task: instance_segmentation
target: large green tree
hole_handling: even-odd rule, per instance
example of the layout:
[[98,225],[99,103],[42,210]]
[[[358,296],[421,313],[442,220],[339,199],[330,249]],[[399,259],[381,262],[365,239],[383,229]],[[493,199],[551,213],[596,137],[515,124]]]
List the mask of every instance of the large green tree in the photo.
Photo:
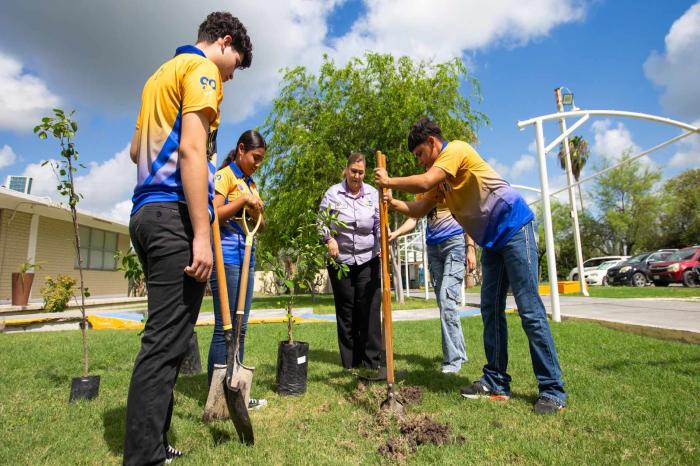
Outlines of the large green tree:
[[[660,180],[660,174],[637,161],[626,163],[599,176],[594,189],[594,197],[597,202],[597,206],[602,215],[600,221],[605,223],[611,236],[611,240],[617,247],[617,253],[630,255],[640,246],[647,246],[655,234],[655,227],[658,223],[658,215],[659,199],[654,193],[654,184]],[[630,158],[630,154],[627,150],[622,156],[621,160],[626,160]]]
[[368,157],[366,182],[372,182],[371,170],[375,165],[375,150],[381,150],[387,155],[389,172],[393,175],[415,174],[419,171],[415,158],[407,149],[407,134],[412,124],[423,116],[429,116],[439,123],[448,139],[476,140],[476,128],[486,123],[486,116],[472,109],[471,99],[479,96],[478,82],[468,75],[467,68],[461,60],[438,63],[415,61],[407,57],[396,58],[387,54],[369,53],[362,57],[352,58],[345,66],[339,66],[326,56],[317,75],[300,66],[284,71],[280,95],[275,101],[263,129],[268,139],[268,155],[261,170],[261,190],[266,201],[266,230],[261,237],[261,247],[277,252],[284,232],[298,228],[309,211],[316,211],[326,189],[340,181],[347,156],[354,151],[363,152]]
[[679,248],[700,243],[700,169],[693,169],[684,172],[677,176],[666,181],[663,187],[661,201],[662,205],[661,214],[661,232],[660,245],[666,247],[674,247]]

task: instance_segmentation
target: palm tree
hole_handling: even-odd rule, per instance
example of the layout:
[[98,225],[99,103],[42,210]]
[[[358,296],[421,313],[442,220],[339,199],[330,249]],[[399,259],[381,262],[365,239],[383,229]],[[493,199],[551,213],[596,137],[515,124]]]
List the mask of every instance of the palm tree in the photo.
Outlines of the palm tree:
[[[590,153],[589,147],[587,141],[580,136],[575,136],[569,140],[569,148],[572,173],[577,183],[578,182],[582,171],[589,157]],[[561,168],[565,170],[566,164],[564,146],[562,142],[558,156]],[[578,188],[582,212],[584,208],[581,187],[579,183]]]

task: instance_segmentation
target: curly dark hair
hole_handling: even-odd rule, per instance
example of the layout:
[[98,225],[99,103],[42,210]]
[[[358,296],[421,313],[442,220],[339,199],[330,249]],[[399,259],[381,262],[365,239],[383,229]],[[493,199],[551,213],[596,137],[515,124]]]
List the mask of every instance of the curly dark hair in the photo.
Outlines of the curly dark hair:
[[214,12],[209,14],[199,27],[198,34],[198,42],[214,42],[218,39],[230,35],[232,38],[232,46],[241,56],[241,62],[238,68],[242,69],[250,67],[253,55],[252,53],[253,47],[244,25],[235,17],[228,12]]
[[437,124],[426,117],[423,117],[413,125],[408,135],[408,148],[411,153],[417,146],[427,141],[429,136],[433,136],[442,142],[444,140],[441,129]]

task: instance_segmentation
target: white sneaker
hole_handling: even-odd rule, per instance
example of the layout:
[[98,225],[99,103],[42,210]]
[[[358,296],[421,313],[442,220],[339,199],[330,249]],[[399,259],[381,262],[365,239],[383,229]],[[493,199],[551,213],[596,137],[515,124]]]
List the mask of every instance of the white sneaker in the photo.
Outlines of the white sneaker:
[[248,406],[249,411],[250,410],[256,410],[262,408],[267,405],[267,400],[263,399],[260,399],[250,398]]
[[443,366],[441,370],[442,373],[445,374],[457,374],[460,370],[462,368],[456,368],[449,366]]

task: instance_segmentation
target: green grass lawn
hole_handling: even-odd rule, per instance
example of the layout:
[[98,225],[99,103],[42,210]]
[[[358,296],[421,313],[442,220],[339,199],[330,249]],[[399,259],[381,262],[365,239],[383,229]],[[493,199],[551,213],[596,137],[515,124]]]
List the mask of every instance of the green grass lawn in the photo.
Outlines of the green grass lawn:
[[[409,416],[426,415],[450,426],[450,441],[443,446],[423,445],[402,460],[410,464],[700,464],[700,403],[700,346],[659,340],[616,331],[591,323],[569,321],[553,326],[569,395],[569,408],[556,416],[540,417],[533,414],[531,406],[537,394],[526,341],[517,316],[510,316],[510,367],[514,397],[507,403],[465,400],[458,395],[459,387],[477,378],[484,362],[480,318],[462,320],[470,358],[459,376],[442,375],[438,370],[441,357],[438,321],[395,322],[396,366],[409,372],[399,387],[418,386],[423,390],[422,402],[408,406]],[[284,324],[251,325],[246,347],[246,363],[256,365],[253,396],[269,399],[267,408],[250,413],[258,443],[251,449],[238,444],[233,426],[228,420],[205,425],[200,420],[207,393],[205,374],[181,377],[176,387],[176,404],[171,440],[188,455],[177,464],[374,464],[387,462],[377,449],[398,432],[396,425],[377,422],[377,401],[383,397],[382,384],[358,397],[358,381],[338,365],[335,325],[325,323],[297,325],[297,338],[310,343],[308,392],[302,397],[280,397],[273,390],[277,341],[285,335]],[[80,332],[0,334],[0,464],[121,464],[126,396],[131,369],[140,341],[136,331],[90,331],[92,372],[103,377],[98,400],[68,404],[70,377],[80,374]],[[205,362],[212,327],[198,328],[200,354]]]

